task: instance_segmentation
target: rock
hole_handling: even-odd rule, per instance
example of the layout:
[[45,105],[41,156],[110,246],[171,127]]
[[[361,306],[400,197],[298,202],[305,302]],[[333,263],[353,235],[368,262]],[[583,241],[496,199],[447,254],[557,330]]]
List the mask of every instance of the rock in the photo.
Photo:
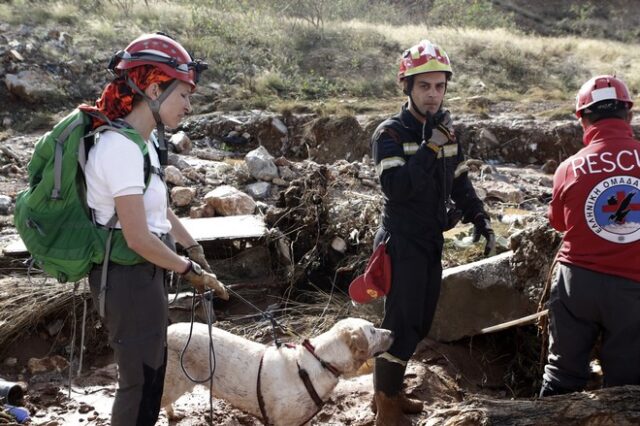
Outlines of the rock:
[[262,145],[257,148],[249,152],[245,157],[245,161],[250,174],[256,179],[261,180],[270,181],[278,177],[278,169],[274,162],[274,158]]
[[279,186],[285,187],[289,185],[289,183],[288,182],[281,178],[274,178],[272,181],[273,184]]
[[501,181],[485,181],[483,188],[486,192],[486,198],[494,198],[507,203],[520,204],[524,199],[523,193],[516,187],[509,183]]
[[224,216],[253,214],[256,208],[256,203],[250,196],[229,185],[223,185],[206,194],[204,198],[204,201],[215,209],[216,213]]
[[204,172],[198,169],[192,167],[188,167],[181,172],[184,177],[194,182],[203,183],[207,182],[206,181],[206,171]]
[[184,133],[184,132],[180,131],[172,135],[170,139],[170,143],[174,146],[177,152],[183,154],[187,154],[191,152],[192,147],[192,143],[189,137]]
[[24,61],[24,57],[16,50],[15,49],[11,49],[9,52],[9,53],[13,59],[14,59],[21,62]]
[[555,172],[558,166],[558,162],[555,160],[551,159],[546,161],[543,165],[541,169],[544,173],[553,175]]
[[18,362],[17,358],[13,357],[9,357],[4,360],[3,365],[6,365],[4,366],[12,368],[16,366]]
[[288,134],[288,130],[286,125],[278,118],[274,117],[271,122],[272,126],[283,135],[285,136]]
[[477,334],[481,329],[531,314],[535,308],[527,296],[523,294],[517,286],[517,282],[512,275],[510,260],[514,253],[510,251],[486,259],[452,268],[448,268],[443,271],[442,287],[435,315],[429,336],[438,341],[448,342]]
[[2,126],[7,129],[11,128],[13,122],[11,118],[12,117],[4,117],[2,120]]
[[63,44],[65,45],[69,45],[73,44],[73,38],[69,33],[65,32],[61,32],[59,38],[58,36],[58,41]]
[[481,128],[479,136],[482,142],[490,146],[496,146],[501,145],[499,141],[496,137],[490,130],[486,128]]
[[291,181],[297,178],[299,176],[288,166],[279,166],[278,168],[278,172],[280,176],[280,178],[286,181]]
[[30,373],[30,374],[34,374],[43,373],[56,370],[56,371],[60,372],[68,367],[68,361],[60,355],[55,355],[51,357],[39,358],[31,358],[28,360],[27,367]]
[[248,195],[255,199],[262,200],[268,198],[270,194],[271,188],[271,184],[267,182],[257,182],[255,183],[249,184],[246,188]]
[[352,116],[344,117],[321,117],[312,121],[307,128],[306,134],[304,138],[308,145],[309,157],[317,162],[330,162],[342,159],[352,161],[362,158],[362,156],[370,151],[368,143],[354,143],[359,140],[363,142],[368,140],[360,124],[356,118]]
[[346,252],[347,248],[347,244],[344,239],[338,236],[332,240],[331,244],[331,248],[336,251],[343,254]]
[[7,215],[11,213],[12,205],[13,207],[13,202],[11,198],[5,195],[0,195],[0,215]]
[[170,193],[172,202],[175,206],[181,207],[189,205],[193,200],[196,194],[196,190],[189,187],[177,186],[172,188]]
[[293,164],[291,161],[284,157],[279,157],[274,160],[274,164],[279,167],[289,167],[293,165]]
[[170,165],[166,166],[164,171],[165,173],[165,179],[167,183],[178,186],[184,186],[185,178],[177,167]]
[[212,205],[207,204],[203,204],[203,205],[191,207],[189,214],[190,218],[194,218],[213,217],[215,216],[215,210]]
[[61,97],[62,93],[48,73],[38,70],[21,71],[17,74],[6,74],[5,79],[6,86],[13,95],[27,102],[34,103],[55,101]]
[[[494,102],[487,97],[478,95],[467,98],[467,102],[469,106],[477,108],[485,109],[491,106]],[[484,85],[481,81],[480,84],[482,85],[477,87],[483,87],[480,91],[484,90]]]

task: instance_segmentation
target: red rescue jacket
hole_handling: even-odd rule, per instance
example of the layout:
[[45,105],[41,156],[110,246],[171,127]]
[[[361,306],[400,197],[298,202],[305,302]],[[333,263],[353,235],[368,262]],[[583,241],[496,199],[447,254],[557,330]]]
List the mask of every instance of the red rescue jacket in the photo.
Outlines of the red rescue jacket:
[[595,123],[586,130],[583,137],[585,147],[562,163],[554,175],[553,193],[548,213],[551,225],[559,231],[565,232],[564,241],[559,254],[559,261],[599,272],[623,277],[640,282],[640,142],[634,139],[631,127],[621,119],[605,119]]

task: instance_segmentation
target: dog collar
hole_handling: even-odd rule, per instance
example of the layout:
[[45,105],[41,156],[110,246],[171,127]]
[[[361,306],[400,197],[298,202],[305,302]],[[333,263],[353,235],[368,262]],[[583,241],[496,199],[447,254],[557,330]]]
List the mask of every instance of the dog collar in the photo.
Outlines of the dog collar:
[[306,339],[302,342],[302,346],[306,349],[319,361],[323,368],[327,369],[329,371],[337,378],[340,378],[341,372],[329,363],[328,363],[323,360],[315,353],[315,349],[308,339]]

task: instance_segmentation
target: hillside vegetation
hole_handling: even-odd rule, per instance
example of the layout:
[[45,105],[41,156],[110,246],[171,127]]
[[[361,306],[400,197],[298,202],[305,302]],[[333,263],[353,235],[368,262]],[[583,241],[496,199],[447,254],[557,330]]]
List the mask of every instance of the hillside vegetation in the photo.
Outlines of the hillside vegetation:
[[[104,69],[111,55],[140,33],[161,30],[179,39],[197,56],[207,59],[211,68],[203,77],[204,86],[217,87],[217,95],[235,100],[224,104],[221,109],[267,108],[276,109],[298,108],[303,105],[329,112],[345,109],[355,112],[388,108],[391,100],[395,106],[399,93],[395,77],[401,51],[425,37],[440,44],[448,51],[455,72],[449,95],[452,99],[481,95],[493,101],[513,101],[521,106],[533,102],[558,102],[568,111],[578,85],[593,74],[614,73],[625,79],[634,93],[640,91],[640,50],[635,40],[638,30],[619,4],[635,4],[640,2],[592,2],[453,0],[253,0],[125,0],[9,1],[0,1],[0,19],[13,30],[22,28],[29,36],[44,39],[51,30],[70,33],[74,50],[70,53],[35,45],[22,66],[46,67],[53,63],[83,62],[86,78],[96,81],[70,93],[70,103],[94,98],[102,85],[109,77]],[[346,102],[352,98],[366,98],[367,102]],[[30,58],[38,58],[36,63],[28,64]]]

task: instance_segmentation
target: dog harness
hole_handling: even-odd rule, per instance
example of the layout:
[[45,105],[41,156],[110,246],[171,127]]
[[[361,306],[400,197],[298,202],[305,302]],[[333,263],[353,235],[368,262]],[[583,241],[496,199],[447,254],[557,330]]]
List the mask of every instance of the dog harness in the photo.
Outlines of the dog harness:
[[[317,409],[311,416],[301,423],[302,426],[312,418],[322,409],[324,402],[320,397],[315,389],[307,371],[300,367],[299,363],[296,363],[298,370],[298,374],[311,398],[317,406]],[[267,415],[263,396],[261,390],[261,374],[264,356],[264,351],[260,360],[257,381],[257,397],[262,418],[265,425],[272,425]],[[315,349],[308,339],[306,339],[300,344],[318,360],[322,367],[332,373],[337,379],[341,375],[340,371],[330,364],[323,360],[315,353]],[[295,348],[296,345],[284,343],[287,348]]]

